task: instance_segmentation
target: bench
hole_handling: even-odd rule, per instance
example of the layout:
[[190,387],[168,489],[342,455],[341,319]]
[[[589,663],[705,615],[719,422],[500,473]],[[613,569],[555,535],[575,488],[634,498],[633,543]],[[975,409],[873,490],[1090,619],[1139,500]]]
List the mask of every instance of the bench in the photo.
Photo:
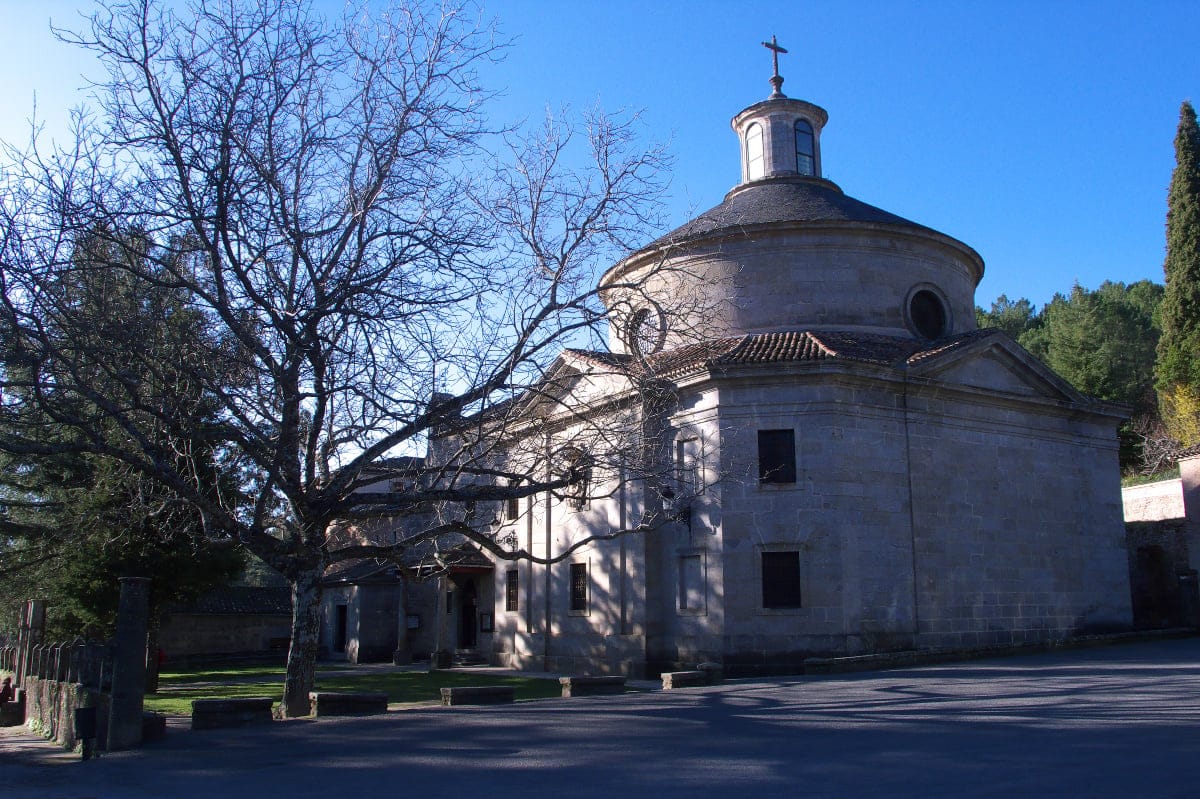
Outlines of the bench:
[[514,688],[510,686],[464,686],[460,687],[445,687],[440,689],[443,706],[504,704],[514,702]]
[[248,726],[263,723],[269,723],[273,720],[272,709],[275,700],[270,697],[246,697],[229,699],[203,699],[193,700],[191,730],[198,730]]
[[666,672],[661,673],[663,690],[671,690],[676,688],[704,686],[709,684],[709,677],[705,671],[695,670],[688,671]]
[[386,693],[328,692],[313,692],[309,694],[312,714],[317,717],[350,716],[357,716],[383,714],[387,712],[388,697]]
[[570,698],[574,696],[585,696],[619,694],[624,692],[625,688],[626,678],[622,676],[571,676],[559,678],[563,698]]

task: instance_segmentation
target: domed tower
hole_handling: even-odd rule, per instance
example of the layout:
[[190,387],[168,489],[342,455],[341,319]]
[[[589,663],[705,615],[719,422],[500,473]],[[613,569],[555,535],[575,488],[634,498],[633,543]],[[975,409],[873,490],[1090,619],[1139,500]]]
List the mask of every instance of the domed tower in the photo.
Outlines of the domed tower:
[[630,256],[603,275],[600,286],[612,316],[610,345],[614,351],[647,354],[704,339],[783,331],[834,330],[933,340],[975,329],[974,292],[984,272],[982,259],[972,248],[949,236],[847,196],[836,184],[822,177],[821,135],[829,116],[820,106],[784,96],[777,62],[781,47],[773,39],[763,44],[773,51],[775,66],[770,97],[741,110],[730,122],[739,142],[742,181],[726,194],[723,202]]

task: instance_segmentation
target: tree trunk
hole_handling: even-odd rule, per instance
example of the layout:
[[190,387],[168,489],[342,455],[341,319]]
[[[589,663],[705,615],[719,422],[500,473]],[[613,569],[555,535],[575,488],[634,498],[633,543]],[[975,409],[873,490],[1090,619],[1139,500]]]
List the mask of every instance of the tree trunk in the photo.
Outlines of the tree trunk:
[[315,686],[315,668],[318,651],[320,626],[321,592],[320,582],[321,569],[301,569],[292,582],[292,595],[293,609],[291,639],[287,662],[283,701],[283,716],[287,718],[311,715],[309,694]]
[[160,666],[160,630],[162,622],[161,614],[152,611],[149,621],[147,639],[146,668],[146,677],[145,690],[147,694],[154,694],[158,692]]

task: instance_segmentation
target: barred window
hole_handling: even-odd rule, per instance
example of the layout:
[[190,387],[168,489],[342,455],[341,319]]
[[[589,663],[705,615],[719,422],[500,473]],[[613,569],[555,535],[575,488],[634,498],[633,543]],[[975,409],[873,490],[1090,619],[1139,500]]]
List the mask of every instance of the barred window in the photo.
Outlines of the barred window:
[[505,608],[506,612],[516,612],[519,608],[519,571],[516,569],[511,569],[506,571],[505,594]]
[[588,572],[586,563],[571,563],[570,568],[570,611],[578,613],[586,612],[588,608]]

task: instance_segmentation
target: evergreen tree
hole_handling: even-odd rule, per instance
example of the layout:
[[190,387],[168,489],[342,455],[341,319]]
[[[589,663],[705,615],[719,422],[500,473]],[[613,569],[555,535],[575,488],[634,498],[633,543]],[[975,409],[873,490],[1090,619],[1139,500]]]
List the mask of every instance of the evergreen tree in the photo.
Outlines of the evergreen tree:
[[1153,371],[1154,355],[1159,338],[1158,309],[1164,288],[1149,281],[1139,281],[1128,286],[1119,282],[1106,281],[1094,292],[1076,284],[1069,295],[1057,294],[1026,327],[1018,342],[1083,393],[1108,401],[1130,406],[1133,418],[1120,429],[1121,465],[1124,470],[1139,470],[1143,467],[1141,437],[1134,429],[1157,416]]
[[998,328],[1016,340],[1038,323],[1039,317],[1030,301],[1026,298],[1011,300],[1003,294],[992,303],[990,311],[977,306],[975,310],[977,323],[980,328]]
[[1156,381],[1163,418],[1172,434],[1188,447],[1200,442],[1200,132],[1194,107],[1186,100],[1182,105],[1175,143],[1176,163],[1168,193],[1167,236],[1167,253],[1164,265],[1166,288],[1161,311],[1162,336],[1157,351]]
[[[150,577],[151,636],[168,607],[232,579],[242,569],[243,553],[229,544],[219,545],[205,537],[199,513],[173,492],[120,461],[91,450],[79,431],[28,399],[32,384],[19,379],[21,372],[36,368],[24,358],[20,342],[9,340],[3,353],[14,384],[6,426],[47,444],[53,454],[34,457],[18,451],[0,454],[0,605],[10,619],[21,602],[31,598],[47,599],[51,607],[51,636],[108,636],[114,628],[121,576]],[[53,288],[62,307],[70,308],[80,321],[69,356],[49,367],[56,376],[68,370],[98,390],[106,384],[122,383],[127,399],[148,409],[146,429],[165,453],[187,453],[195,479],[215,491],[233,491],[218,467],[217,454],[206,437],[215,409],[210,399],[178,367],[206,334],[204,319],[173,290],[106,267],[99,239],[83,242]],[[119,354],[133,347],[156,353],[162,368],[152,371],[111,369]],[[97,412],[83,400],[64,406],[64,412],[82,417]],[[104,439],[128,434],[112,423],[96,427],[95,436]],[[149,245],[135,234],[127,237],[129,253],[144,252]],[[48,317],[47,328],[53,330],[66,323]]]
[[1068,297],[1058,293],[1042,310],[1038,324],[1021,336],[1020,343],[1083,393],[1108,401],[1131,406],[1135,412],[1145,412],[1153,408],[1152,367],[1158,336],[1154,321],[1155,296],[1162,288],[1145,280],[1126,287],[1123,283],[1106,281],[1094,292],[1076,284]]

